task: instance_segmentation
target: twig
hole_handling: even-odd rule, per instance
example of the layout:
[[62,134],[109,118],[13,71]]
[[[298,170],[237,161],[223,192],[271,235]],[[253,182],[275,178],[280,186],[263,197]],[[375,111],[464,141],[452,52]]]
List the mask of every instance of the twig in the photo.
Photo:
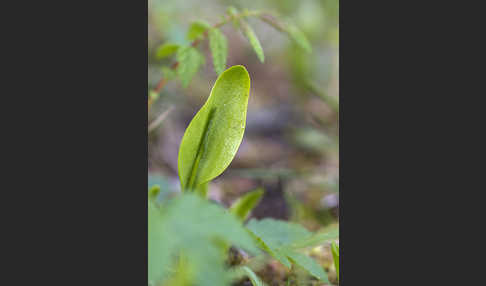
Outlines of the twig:
[[168,109],[161,114],[153,121],[149,124],[148,129],[148,133],[149,133],[155,130],[163,121],[174,108],[174,106],[170,106]]

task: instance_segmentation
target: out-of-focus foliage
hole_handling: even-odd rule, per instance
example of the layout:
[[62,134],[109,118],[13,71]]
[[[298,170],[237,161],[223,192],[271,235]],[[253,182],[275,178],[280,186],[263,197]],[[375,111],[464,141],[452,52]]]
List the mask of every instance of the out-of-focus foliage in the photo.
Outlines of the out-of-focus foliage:
[[338,281],[339,279],[339,246],[334,242],[332,242],[331,247],[331,251],[332,251],[335,268],[337,276]]
[[212,54],[214,67],[215,70],[218,75],[224,71],[226,67],[226,60],[228,52],[227,42],[226,38],[220,30],[216,28],[209,28],[209,41],[210,49]]
[[252,283],[253,286],[265,286],[265,284],[252,270],[248,267],[244,266],[243,269],[245,271],[249,278]]
[[328,282],[327,275],[315,260],[301,253],[297,252],[297,248],[293,246],[294,244],[298,245],[309,239],[314,235],[300,225],[269,219],[265,219],[260,221],[252,220],[248,223],[247,227],[256,237],[262,248],[288,268],[291,268],[291,262],[301,267],[306,270],[311,274],[324,282]]
[[[209,42],[209,47],[213,60],[214,71],[219,75],[225,70],[228,53],[228,44],[226,36],[221,32],[220,28],[232,21],[234,30],[240,31],[246,36],[261,62],[264,61],[263,49],[254,31],[246,20],[252,18],[257,18],[273,27],[279,31],[286,34],[301,48],[309,53],[311,52],[312,48],[306,37],[294,24],[284,21],[269,12],[257,10],[249,11],[247,8],[240,12],[234,7],[230,6],[227,10],[227,14],[222,16],[222,20],[215,24],[211,25],[202,20],[194,21],[189,28],[186,35],[187,39],[193,41],[188,45],[183,45],[182,47],[178,44],[167,42],[157,48],[156,58],[161,59],[165,58],[177,52],[176,61],[170,67],[172,70],[177,69],[179,74],[182,86],[187,87],[192,78],[197,72],[201,64],[204,64],[203,56],[196,52],[200,42],[207,38]],[[159,83],[154,91],[158,93],[165,82],[163,78]]]
[[246,23],[246,21],[242,20],[241,23],[242,29],[245,35],[248,39],[253,49],[257,55],[259,60],[263,63],[264,61],[264,54],[263,49],[254,31],[251,27],[251,26]]
[[180,46],[181,45],[170,43],[166,43],[162,45],[157,49],[156,57],[159,59],[162,59],[167,57],[177,52],[177,51]]
[[187,39],[191,41],[198,39],[201,39],[204,32],[205,32],[210,28],[210,24],[203,20],[197,20],[192,23],[187,33]]
[[[232,244],[255,254],[259,252],[254,243],[252,238],[237,219],[223,208],[205,200],[196,195],[188,194],[179,196],[160,205],[149,200],[148,218],[149,234],[148,248],[149,262],[149,281],[155,285],[159,285],[183,273],[184,279],[188,285],[212,286],[227,285],[231,279],[230,273],[226,270],[223,244]],[[187,285],[184,283],[178,282],[171,285]],[[178,265],[182,259],[184,263],[183,268]],[[170,269],[177,274],[171,276]]]
[[177,73],[181,81],[183,86],[187,86],[190,82],[193,77],[199,69],[199,67],[205,63],[205,59],[203,55],[195,48],[191,46],[183,47],[178,49],[177,54],[177,58],[178,64]]
[[243,221],[247,219],[251,212],[261,200],[263,193],[263,189],[259,188],[258,189],[247,193],[241,197],[236,200],[229,209],[231,213],[232,213],[239,219]]

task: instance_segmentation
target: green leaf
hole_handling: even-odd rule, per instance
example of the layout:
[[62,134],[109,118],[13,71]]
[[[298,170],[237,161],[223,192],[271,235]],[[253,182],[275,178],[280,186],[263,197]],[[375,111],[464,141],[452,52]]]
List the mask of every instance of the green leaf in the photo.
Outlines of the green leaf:
[[312,48],[306,36],[305,35],[297,26],[290,24],[287,31],[289,35],[299,47],[303,49],[307,52],[310,53],[312,52]]
[[204,57],[197,49],[191,46],[187,46],[185,47],[181,47],[178,51],[176,57],[179,64],[177,70],[177,74],[181,82],[183,87],[187,87],[193,77],[197,72],[200,66],[205,63]]
[[289,246],[294,243],[296,243],[312,236],[313,234],[300,225],[283,221],[271,219],[263,219],[261,220],[251,219],[247,225],[247,228],[257,236],[262,239],[265,244],[271,248],[276,249]]
[[156,56],[157,59],[162,59],[167,57],[175,53],[176,53],[180,46],[178,44],[170,43],[166,43],[162,45],[157,49]]
[[238,218],[242,221],[246,220],[250,213],[253,209],[260,201],[263,194],[263,189],[261,188],[256,189],[256,190],[249,192],[234,202],[230,208],[230,212],[234,214]]
[[291,264],[286,255],[285,249],[294,243],[312,236],[312,234],[300,225],[272,219],[257,220],[253,219],[247,224],[247,229],[255,236],[260,247],[288,268],[290,268]]
[[177,263],[182,261],[185,266],[182,270],[189,275],[187,285],[212,286],[223,286],[230,285],[231,277],[225,265],[226,255],[224,245],[234,245],[254,255],[260,254],[253,240],[240,221],[230,214],[222,207],[192,194],[184,194],[163,203],[159,209],[153,204],[149,204],[148,215],[148,279],[155,285],[165,285],[164,282],[177,280],[180,276],[180,268]]
[[332,242],[331,245],[331,250],[333,257],[335,267],[336,271],[336,273],[338,281],[339,281],[339,246],[334,242]]
[[210,24],[205,21],[201,20],[197,20],[199,21],[196,21],[191,24],[187,33],[187,39],[191,41],[196,40],[194,39],[202,38],[203,34],[206,30],[210,28]]
[[[272,249],[268,247],[268,246],[264,244],[261,248],[272,256],[289,269],[291,268],[291,263],[283,249]],[[260,244],[259,244],[260,246],[262,245]]]
[[254,31],[248,23],[247,23],[243,20],[241,20],[241,21],[243,32],[249,41],[259,60],[263,63],[264,61],[264,55],[262,47]]
[[290,261],[300,266],[306,270],[312,275],[320,279],[325,282],[328,282],[327,275],[319,264],[309,257],[295,251],[295,245],[300,245],[312,240],[313,234],[301,226],[296,224],[270,219],[264,219],[262,220],[252,220],[248,223],[247,228],[257,239],[257,244],[284,265],[289,268],[291,267]]
[[250,280],[253,286],[264,286],[266,285],[249,267],[245,266],[241,268],[245,271],[246,274]]
[[159,93],[153,90],[152,89],[149,93],[149,97],[153,100],[157,100],[159,96]]
[[209,31],[209,44],[213,59],[213,63],[215,72],[219,75],[225,70],[228,51],[227,42],[226,38],[220,30],[216,28],[211,28]]
[[187,128],[181,142],[178,157],[178,168],[182,191],[194,190],[202,184],[208,182],[218,176],[226,169],[233,159],[242,140],[245,128],[250,85],[249,75],[245,67],[238,65],[228,69],[218,77],[206,102],[194,117]]
[[333,240],[339,237],[339,226],[335,226],[325,231],[317,233],[306,239],[297,242],[292,245],[293,248],[299,248],[314,247],[320,245],[321,245],[325,242],[331,240]]
[[227,13],[231,16],[236,16],[234,15],[238,14],[238,9],[236,7],[232,6],[228,6],[227,9]]
[[164,254],[170,251],[167,244],[159,243],[164,241],[165,238],[160,226],[164,223],[163,217],[161,212],[154,204],[149,201],[148,208],[148,275],[149,281],[152,281],[160,279],[165,276],[168,270],[169,264],[169,259]]
[[329,282],[326,272],[323,269],[321,265],[320,265],[313,259],[305,255],[291,250],[287,250],[286,253],[288,257],[292,260],[292,262],[298,265],[304,269],[317,278],[326,283],[330,283]]
[[[170,185],[167,179],[167,178],[157,174],[150,174],[149,172],[148,177],[148,183],[149,195],[151,189],[152,191],[153,196],[148,198],[151,198],[151,201],[157,204],[168,198],[173,194],[175,193],[175,191]],[[157,187],[158,189],[157,193],[155,193],[156,189]]]
[[160,193],[160,189],[161,189],[159,185],[154,185],[149,189],[148,194],[148,196],[150,200],[154,200],[159,194]]

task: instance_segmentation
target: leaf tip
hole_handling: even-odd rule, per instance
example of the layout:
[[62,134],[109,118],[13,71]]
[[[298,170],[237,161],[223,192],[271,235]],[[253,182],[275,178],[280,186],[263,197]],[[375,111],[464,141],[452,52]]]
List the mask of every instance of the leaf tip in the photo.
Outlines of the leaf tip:
[[249,84],[250,80],[250,77],[248,72],[245,66],[241,65],[235,65],[225,70],[220,76],[221,78],[224,74],[226,76],[243,77]]
[[235,65],[231,67],[226,70],[226,72],[233,71],[233,70],[236,71],[244,72],[248,73],[246,67],[242,65]]

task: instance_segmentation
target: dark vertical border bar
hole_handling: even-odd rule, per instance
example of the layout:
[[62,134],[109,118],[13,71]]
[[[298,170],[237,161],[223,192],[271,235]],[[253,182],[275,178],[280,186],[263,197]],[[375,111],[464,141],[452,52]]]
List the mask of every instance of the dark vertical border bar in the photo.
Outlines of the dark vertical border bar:
[[7,118],[13,134],[1,133],[12,144],[1,148],[13,157],[2,156],[2,161],[10,170],[2,176],[2,181],[11,181],[8,188],[2,187],[10,197],[2,197],[2,203],[11,209],[3,208],[11,229],[2,228],[2,233],[13,238],[3,244],[13,253],[1,252],[9,264],[8,275],[13,275],[7,284],[88,285],[147,285],[147,135],[148,3],[143,1],[70,1],[21,3],[18,8],[3,9],[14,16],[8,23],[12,38],[3,37],[2,41],[12,49],[4,54],[13,61],[8,73],[20,76],[17,83],[12,77],[3,77],[14,89],[2,94],[18,102],[2,104],[8,109],[21,108]]
[[84,27],[80,31],[83,36],[83,41],[90,42],[89,56],[93,65],[86,72],[91,80],[85,94],[89,94],[90,103],[86,104],[87,125],[81,127],[90,139],[89,147],[86,151],[93,154],[86,167],[86,173],[90,174],[84,190],[84,218],[80,222],[84,227],[88,239],[85,250],[79,252],[81,256],[88,260],[84,267],[86,280],[91,281],[90,285],[147,285],[147,171],[148,167],[147,124],[147,100],[148,88],[147,84],[148,56],[148,1],[117,1],[101,2],[97,1],[93,6],[91,12],[85,15]]
[[340,238],[339,242],[340,258],[340,285],[350,286],[370,283],[378,285],[378,279],[383,273],[379,270],[383,262],[377,259],[380,255],[382,242],[380,238],[385,228],[378,222],[382,219],[376,215],[380,207],[376,181],[381,179],[382,166],[377,166],[381,151],[380,144],[385,131],[382,125],[387,119],[378,117],[381,111],[379,103],[383,95],[376,85],[382,71],[377,71],[374,67],[379,66],[382,59],[379,54],[382,47],[380,37],[384,36],[377,33],[378,29],[387,24],[378,21],[379,6],[378,2],[357,2],[340,0],[340,52],[339,57],[340,77],[340,112],[339,116],[340,142]]
[[483,188],[483,174],[484,134],[484,104],[479,102],[484,94],[483,66],[484,52],[483,37],[475,36],[484,34],[484,21],[483,10],[473,2],[464,3],[424,1],[420,2],[370,1],[341,1],[340,10],[340,194],[340,216],[341,285],[473,285],[483,280],[483,263],[479,260],[484,252],[484,237],[481,232],[484,221],[483,209],[484,199],[477,197]]
[[[436,6],[430,3],[422,3],[418,6],[411,3],[384,1],[371,1],[361,2],[341,0],[340,7],[340,260],[340,284],[347,286],[365,284],[378,285],[398,284],[403,285],[426,284],[425,278],[434,279],[430,284],[439,285],[439,278],[446,277],[450,286],[449,276],[442,272],[430,275],[431,268],[439,257],[443,260],[443,251],[450,245],[445,245],[432,258],[428,251],[444,239],[444,235],[430,241],[431,230],[444,221],[442,216],[434,222],[429,216],[435,213],[446,196],[437,185],[437,179],[431,184],[432,173],[440,167],[430,164],[433,153],[440,149],[449,138],[436,142],[432,137],[441,128],[442,120],[436,125],[429,123],[436,120],[441,108],[448,113],[452,110],[444,107],[444,93],[436,91],[440,85],[449,87],[449,82],[442,80],[431,87],[426,85],[435,73],[431,67],[431,59],[449,44],[442,44],[433,50],[432,40],[439,31],[450,31],[446,29],[431,29],[429,25],[437,25],[437,19],[444,16],[449,23],[448,13],[442,12],[431,22],[430,17],[436,10]],[[440,180],[449,183],[450,177],[441,173]],[[427,201],[427,192],[440,191]],[[451,167],[449,163],[437,158],[440,165]],[[441,63],[435,66],[448,72],[440,58]],[[431,100],[431,94],[440,98]],[[439,156],[445,156],[446,152],[441,152]]]
[[[84,140],[73,143],[73,148],[66,153],[80,152],[78,161],[84,165],[75,170],[73,185],[79,184],[69,201],[78,201],[73,211],[80,212],[77,224],[80,228],[78,238],[73,241],[73,247],[77,247],[76,256],[70,258],[86,262],[74,264],[78,272],[70,275],[73,281],[81,280],[87,285],[147,285],[147,191],[148,147],[147,143],[148,45],[148,1],[101,1],[91,2],[81,19],[77,33],[84,48],[78,48],[76,54],[82,55],[79,65],[85,68],[83,74],[75,86],[84,85],[73,101],[72,106],[77,109],[76,114],[84,117],[77,128]],[[78,101],[82,101],[81,107],[75,106]]]

